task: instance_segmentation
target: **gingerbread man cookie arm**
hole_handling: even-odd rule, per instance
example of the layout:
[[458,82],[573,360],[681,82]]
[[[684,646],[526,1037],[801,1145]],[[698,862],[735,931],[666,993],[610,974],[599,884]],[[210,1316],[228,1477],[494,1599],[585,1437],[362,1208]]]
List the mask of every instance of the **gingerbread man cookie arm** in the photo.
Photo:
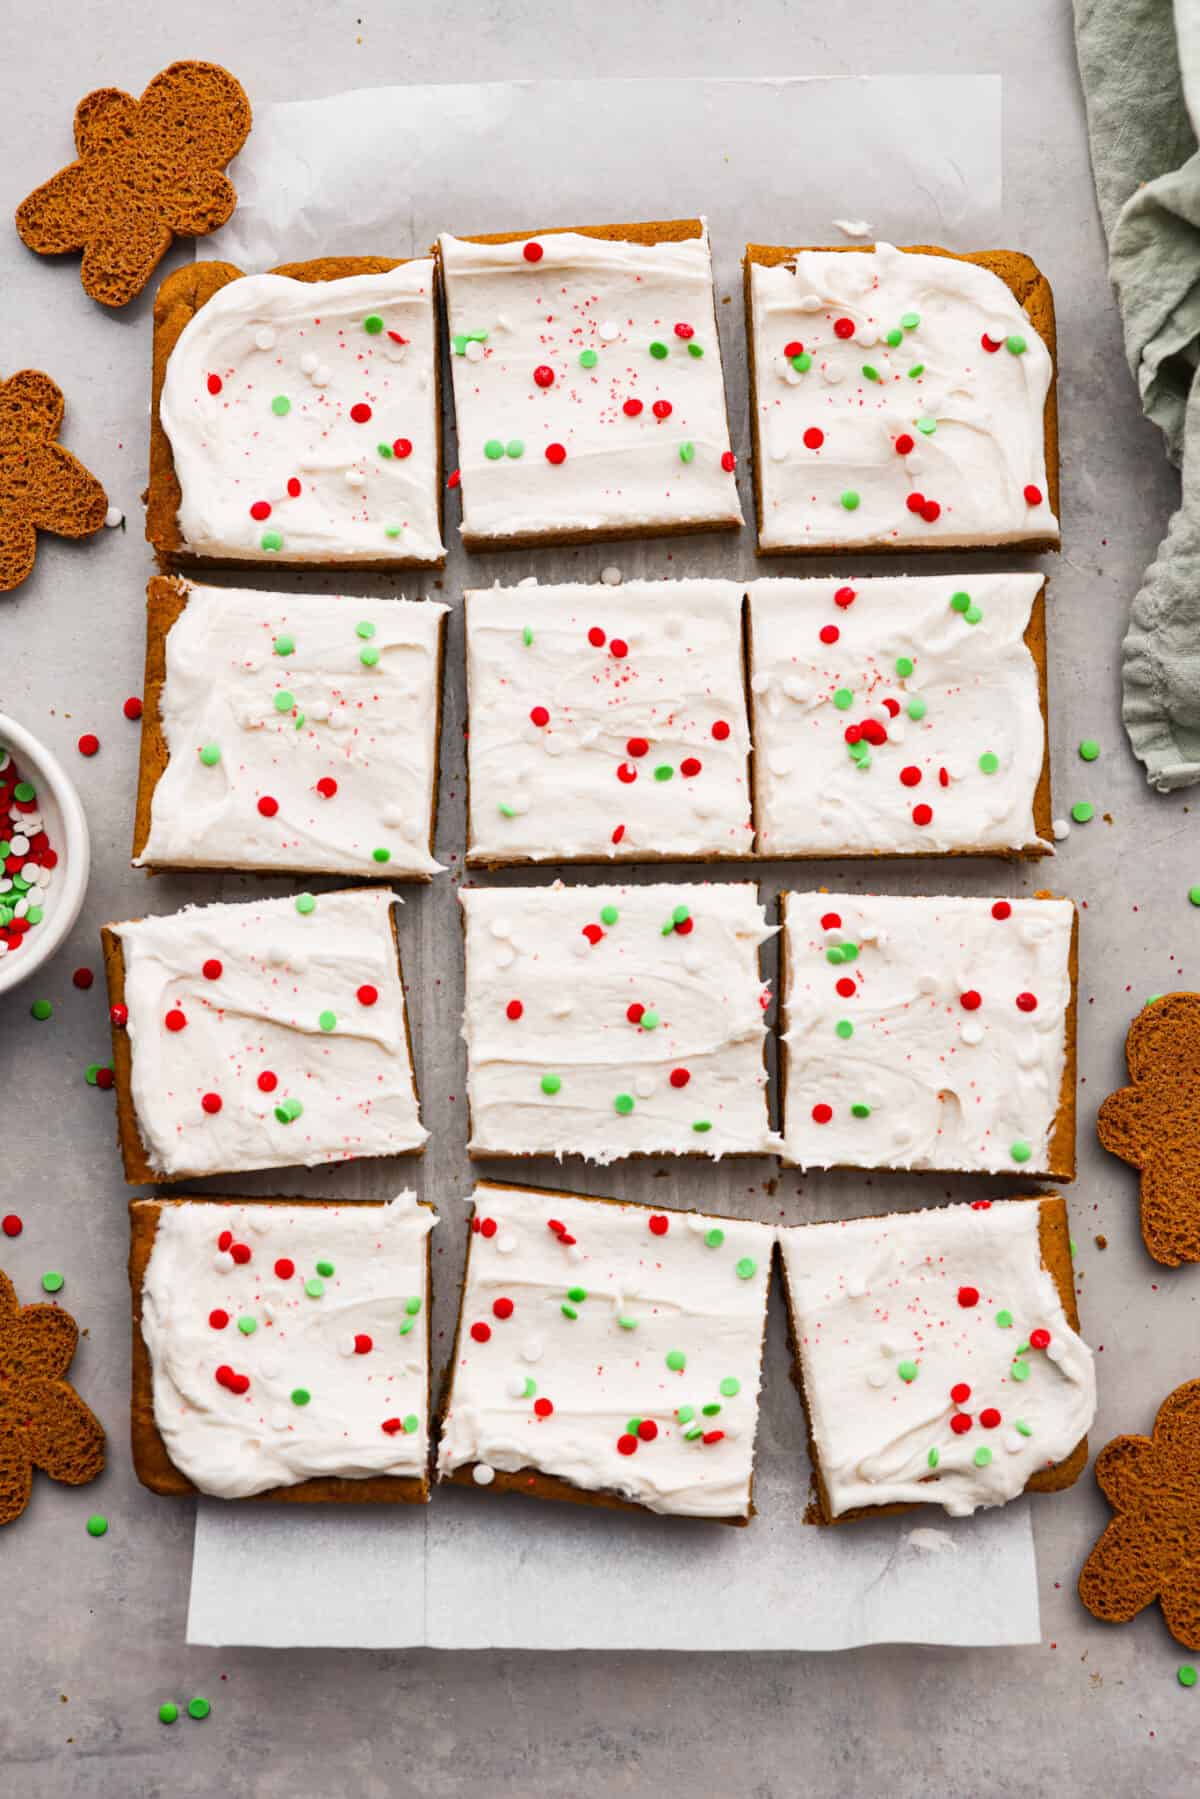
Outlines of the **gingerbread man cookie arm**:
[[1102,1145],[1114,1155],[1136,1167],[1141,1167],[1146,1159],[1149,1146],[1147,1132],[1156,1132],[1161,1121],[1159,1115],[1161,1109],[1155,1095],[1134,1085],[1115,1091],[1104,1100],[1097,1115],[1097,1131]]
[[1140,1519],[1122,1514],[1111,1522],[1091,1552],[1079,1576],[1078,1589],[1082,1603],[1096,1616],[1112,1623],[1128,1622],[1159,1596],[1159,1583],[1152,1569],[1140,1566]]

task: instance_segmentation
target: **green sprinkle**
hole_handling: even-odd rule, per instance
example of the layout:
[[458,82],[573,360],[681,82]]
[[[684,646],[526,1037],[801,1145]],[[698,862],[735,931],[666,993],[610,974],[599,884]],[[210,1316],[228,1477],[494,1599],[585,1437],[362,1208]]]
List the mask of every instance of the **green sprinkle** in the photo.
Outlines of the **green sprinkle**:
[[973,1459],[976,1466],[980,1468],[985,1468],[991,1464],[993,1457],[993,1452],[989,1447],[982,1445],[975,1450]]
[[631,1435],[636,1435],[642,1422],[640,1417],[635,1416],[627,1420],[626,1425],[626,1432]]
[[686,1354],[682,1351],[675,1348],[666,1352],[665,1361],[667,1368],[675,1372],[683,1371],[686,1365]]
[[911,379],[918,379],[925,373],[925,365],[922,363],[916,363],[909,368],[907,372],[907,377]]
[[710,1402],[703,1405],[701,1408],[702,1415],[706,1417],[712,1417],[720,1414],[721,1408],[719,1402]]
[[852,690],[843,687],[836,690],[833,695],[833,703],[837,709],[845,711],[852,705],[854,697]]
[[693,1132],[700,1134],[708,1133],[712,1128],[712,1124],[710,1120],[695,1120],[692,1125]]
[[689,908],[684,904],[679,904],[673,908],[671,917],[673,925],[677,926],[688,921],[690,915]]
[[311,1397],[311,1393],[306,1389],[301,1387],[292,1390],[291,1397],[292,1403],[300,1408],[306,1406],[310,1403]]
[[389,525],[385,527],[385,536],[392,540],[401,536],[403,527],[399,525]]
[[1006,347],[1013,355],[1019,355],[1025,352],[1027,346],[1025,338],[1018,334],[1011,334],[1006,339]]
[[937,1469],[940,1459],[938,1448],[932,1446],[927,1453],[927,1466],[932,1469]]
[[513,806],[505,802],[501,802],[498,806],[498,810],[503,817],[510,818],[517,816]]
[[674,771],[670,764],[660,764],[655,767],[653,772],[655,781],[662,782],[670,780],[673,776]]
[[705,354],[703,346],[693,339],[688,341],[687,348],[688,354],[694,358],[700,359]]
[[743,1256],[735,1265],[735,1274],[742,1279],[749,1279],[756,1273],[757,1263],[755,1259],[749,1256]]
[[915,330],[920,322],[920,314],[914,311],[909,311],[901,315],[900,324],[907,331]]
[[960,613],[964,613],[968,610],[972,603],[970,595],[966,592],[959,590],[952,595],[949,604],[951,609]]
[[516,460],[522,458],[525,448],[524,440],[514,438],[508,441],[505,447],[505,453],[508,458]]
[[49,1293],[55,1293],[61,1290],[65,1284],[63,1275],[56,1271],[48,1271],[42,1277],[41,1283],[43,1290]]
[[811,353],[803,351],[791,358],[792,367],[798,372],[802,373],[806,372],[811,368],[813,359]]
[[686,1441],[694,1441],[703,1435],[703,1427],[698,1423],[693,1423],[686,1428],[684,1434]]
[[860,502],[860,494],[854,490],[844,490],[840,496],[840,503],[845,510],[852,512],[858,509]]
[[378,335],[384,330],[384,322],[382,317],[376,314],[366,315],[363,321],[363,330],[371,335]]
[[310,915],[316,908],[316,899],[310,892],[303,892],[296,897],[295,908],[300,915]]
[[314,1276],[306,1279],[304,1285],[305,1293],[312,1298],[320,1298],[324,1292],[324,1283],[318,1278]]
[[327,1278],[332,1276],[335,1272],[335,1268],[334,1264],[326,1259],[316,1261],[315,1267],[318,1275]]
[[1095,761],[1100,756],[1100,745],[1095,739],[1085,738],[1078,744],[1078,753],[1081,759],[1087,762]]
[[1180,1665],[1177,1671],[1177,1680],[1182,1687],[1191,1688],[1197,1684],[1197,1670],[1194,1665],[1185,1663]]
[[101,1067],[101,1064],[90,1064],[86,1070],[85,1075],[85,1080],[88,1085],[95,1087],[98,1083],[97,1077]]
[[385,864],[391,860],[391,850],[385,847],[378,847],[372,850],[372,858],[376,863]]
[[485,457],[490,460],[495,461],[501,460],[505,453],[504,445],[501,440],[494,438],[486,441],[483,447]]
[[1022,1383],[1030,1377],[1030,1364],[1018,1357],[1013,1363],[1011,1369],[1012,1378],[1019,1383]]
[[666,359],[669,353],[667,345],[659,341],[652,341],[649,346],[649,352],[651,356],[658,360]]
[[323,1010],[319,1015],[318,1021],[320,1029],[327,1033],[332,1032],[336,1027],[337,1022],[336,1015],[330,1010]]
[[281,417],[285,416],[291,411],[291,400],[285,395],[276,395],[271,402],[271,408],[274,414]]
[[675,1414],[677,1421],[683,1424],[691,1423],[695,1416],[695,1407],[689,1404],[685,1404],[677,1408]]
[[616,1320],[621,1329],[628,1330],[633,1330],[637,1328],[637,1319],[623,1314],[618,1314]]
[[291,655],[295,649],[295,640],[290,634],[282,633],[274,638],[273,647],[274,653],[281,656]]
[[903,332],[898,328],[892,328],[885,335],[885,341],[889,347],[894,348],[898,347],[903,340]]
[[842,964],[845,959],[843,946],[835,945],[830,945],[826,951],[826,957],[828,962],[832,965],[837,966]]
[[166,1725],[174,1724],[179,1718],[179,1709],[177,1704],[168,1701],[160,1704],[157,1714],[160,1722]]
[[607,904],[601,908],[600,915],[601,922],[610,927],[618,922],[619,914],[617,907],[611,904]]
[[866,1118],[870,1116],[871,1112],[870,1106],[862,1102],[854,1102],[850,1108],[852,1116],[859,1118]]
[[689,464],[695,459],[695,448],[694,443],[689,440],[686,440],[679,445],[679,457],[682,463]]
[[263,532],[260,541],[262,549],[266,551],[279,551],[283,545],[282,534],[276,530],[268,530]]
[[935,433],[937,426],[936,419],[926,415],[919,418],[916,422],[916,427],[924,436],[930,436]]
[[844,962],[853,962],[858,959],[859,951],[859,946],[851,942],[847,942],[842,945],[842,958]]
[[1011,1311],[1007,1309],[1000,1309],[995,1315],[995,1324],[1000,1328],[1011,1328],[1013,1324],[1013,1315]]
[[917,1378],[919,1371],[918,1364],[911,1361],[904,1361],[897,1364],[897,1374],[902,1381],[909,1384]]
[[301,1115],[303,1110],[301,1102],[294,1098],[285,1098],[274,1110],[274,1115],[277,1121],[288,1125]]
[[598,355],[595,350],[590,348],[582,351],[579,357],[579,363],[581,367],[589,369],[595,366],[598,361]]
[[291,711],[295,703],[294,696],[289,690],[278,690],[273,697],[274,709],[281,714]]
[[464,355],[468,339],[466,334],[455,334],[452,339],[453,350],[456,355]]
[[906,708],[907,714],[914,722],[920,721],[926,714],[928,709],[926,700],[919,696],[912,696]]
[[28,803],[36,798],[36,787],[28,781],[22,781],[14,788],[14,797],[23,803]]
[[872,364],[864,364],[861,368],[861,372],[864,379],[870,382],[880,382],[880,376],[879,372]]
[[1200,885],[1194,885],[1188,889],[1188,898],[1190,903],[1194,906],[1200,907]]
[[475,329],[470,331],[466,334],[467,342],[476,341],[482,343],[487,342],[489,334],[487,330],[483,329]]
[[631,1114],[634,1109],[634,1100],[632,1096],[626,1093],[620,1093],[615,1096],[613,1103],[614,1110],[618,1115],[625,1116]]
[[380,659],[380,650],[372,645],[368,645],[359,652],[360,663],[365,667],[373,667],[377,665]]
[[706,1232],[704,1241],[708,1248],[720,1248],[725,1239],[725,1234],[722,1228],[714,1226]]
[[854,1033],[854,1028],[852,1022],[846,1019],[838,1020],[835,1026],[835,1031],[837,1036],[842,1039],[848,1039],[852,1037]]
[[972,604],[967,609],[964,615],[965,621],[969,624],[974,625],[981,621],[983,617],[982,609],[978,605]]
[[899,677],[904,678],[911,676],[914,671],[914,664],[911,658],[905,656],[901,656],[896,659],[895,666],[895,672]]
[[1078,823],[1090,822],[1094,818],[1095,809],[1092,803],[1085,801],[1075,802],[1071,809],[1072,818]]
[[522,640],[525,647],[531,646],[534,640],[534,634],[531,627],[527,625],[522,629]]
[[93,1514],[86,1520],[86,1529],[88,1534],[94,1538],[101,1538],[107,1533],[109,1526],[108,1521],[103,1515]]
[[656,1010],[649,1009],[644,1011],[639,1021],[640,1027],[644,1030],[654,1030],[660,1022],[660,1017]]
[[210,1715],[212,1705],[205,1697],[195,1697],[187,1705],[188,1716],[197,1721],[202,1721]]
[[257,1320],[250,1315],[240,1317],[237,1321],[237,1328],[245,1336],[253,1335],[257,1329]]
[[46,1021],[51,1018],[53,1010],[52,1003],[44,999],[38,999],[33,1002],[30,1009],[32,1017],[38,1021]]
[[988,776],[997,772],[999,768],[999,758],[994,752],[988,751],[980,755],[978,765],[981,771]]
[[553,1073],[546,1073],[541,1078],[540,1084],[542,1092],[548,1095],[555,1095],[561,1090],[561,1077]]
[[1028,1438],[1032,1436],[1032,1427],[1025,1421],[1021,1419],[1014,1420],[1014,1426],[1018,1433],[1024,1437]]
[[420,1296],[411,1296],[405,1300],[405,1312],[410,1317],[415,1317],[421,1312],[422,1306],[422,1301]]
[[419,1419],[415,1413],[411,1413],[406,1415],[403,1421],[403,1428],[406,1434],[416,1434],[419,1428]]
[[395,455],[392,446],[385,442],[380,442],[377,446],[377,454],[384,460],[392,459]]
[[723,1378],[719,1384],[719,1390],[724,1397],[732,1397],[739,1393],[741,1386],[740,1380],[736,1377],[729,1376]]
[[219,746],[212,742],[207,742],[200,748],[199,755],[202,764],[208,768],[219,764],[221,753]]
[[574,1320],[578,1318],[578,1312],[576,1308],[564,1300],[560,1307],[561,1313],[570,1320]]

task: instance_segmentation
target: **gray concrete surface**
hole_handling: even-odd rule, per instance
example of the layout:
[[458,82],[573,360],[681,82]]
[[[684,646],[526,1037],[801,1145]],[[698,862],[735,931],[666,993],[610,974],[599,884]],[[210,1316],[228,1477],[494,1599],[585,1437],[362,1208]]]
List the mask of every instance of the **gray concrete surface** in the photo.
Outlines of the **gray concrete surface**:
[[[1045,1642],[1024,1651],[865,1650],[836,1657],[204,1651],[184,1647],[191,1508],[154,1500],[135,1485],[124,1446],[128,1366],[124,1193],[110,1139],[110,1101],[82,1083],[82,1067],[105,1053],[103,1000],[71,989],[70,968],[96,958],[95,925],[137,901],[123,823],[97,840],[94,888],[73,942],[40,986],[58,1005],[51,1026],[31,1022],[28,990],[0,1004],[0,1134],[6,1169],[4,1208],[22,1211],[27,1231],[3,1259],[27,1296],[45,1267],[66,1268],[65,1298],[87,1333],[75,1372],[111,1432],[110,1471],[83,1495],[40,1483],[27,1518],[0,1537],[0,1792],[44,1799],[339,1795],[564,1799],[578,1792],[789,1798],[793,1795],[1187,1794],[1200,1782],[1200,1693],[1176,1686],[1179,1653],[1154,1612],[1117,1631],[1091,1621],[1072,1592],[1077,1568],[1108,1513],[1090,1478],[1036,1511]],[[1066,542],[1050,569],[1052,738],[1059,811],[1085,796],[1105,815],[1070,837],[1050,878],[1083,904],[1079,1179],[1071,1197],[1084,1329],[1100,1351],[1101,1407],[1093,1442],[1150,1424],[1158,1399],[1197,1368],[1197,1272],[1159,1270],[1140,1245],[1133,1180],[1099,1151],[1090,1132],[1097,1100],[1119,1081],[1125,1020],[1144,994],[1195,980],[1199,916],[1185,896],[1200,873],[1189,795],[1151,796],[1125,747],[1118,714],[1118,652],[1128,597],[1161,532],[1178,487],[1136,405],[1104,272],[1065,0],[932,0],[908,10],[860,0],[854,6],[613,0],[603,10],[511,3],[271,6],[221,0],[128,12],[67,0],[40,18],[8,0],[0,12],[0,213],[62,161],[74,99],[105,82],[137,88],[178,55],[211,55],[239,73],[257,102],[386,82],[669,73],[1000,71],[1005,79],[1007,239],[1035,256],[1053,280],[1059,308]],[[74,268],[28,258],[10,232],[0,253],[0,369],[44,365],[68,388],[67,443],[104,477],[131,528],[83,549],[43,540],[36,576],[0,605],[0,701],[67,754],[95,818],[123,816],[111,796],[131,793],[137,740],[118,707],[140,684],[143,480],[149,298],[109,319],[82,297]],[[418,1038],[452,1024],[458,979],[437,950],[454,902],[445,893],[403,918],[404,955],[418,998]],[[776,1204],[792,1217],[827,1216],[876,1202],[881,1185],[785,1177]],[[425,1193],[461,1190],[461,1110],[447,1093],[425,1096],[440,1137],[420,1176]],[[956,891],[1024,891],[1036,881],[982,868],[955,873]],[[210,1720],[160,1727],[158,1700],[210,1696]],[[451,773],[444,788],[443,843],[461,830],[461,798]],[[963,1197],[961,1188],[900,1183],[887,1199]],[[672,1173],[655,1189],[667,1204],[707,1196]],[[102,735],[102,757],[84,766],[71,746],[84,728]],[[796,238],[828,224],[805,216],[801,167],[796,170]],[[184,883],[160,882],[148,903],[165,910],[188,895]],[[1088,770],[1073,749],[1084,734],[1101,739],[1103,758]],[[97,1508],[113,1521],[106,1539],[88,1539],[82,1519]],[[700,546],[683,567],[712,570],[715,546]],[[888,888],[919,892],[924,880],[898,869]],[[665,572],[653,547],[625,567]],[[631,1191],[612,1169],[596,1191]]]

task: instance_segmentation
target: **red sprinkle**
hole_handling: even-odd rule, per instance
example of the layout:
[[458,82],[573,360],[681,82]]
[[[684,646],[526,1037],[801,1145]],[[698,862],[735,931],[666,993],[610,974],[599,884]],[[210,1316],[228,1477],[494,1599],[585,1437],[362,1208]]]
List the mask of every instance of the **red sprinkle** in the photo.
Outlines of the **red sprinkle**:
[[461,474],[460,470],[456,469],[447,477],[447,488],[452,490],[458,488],[461,482]]
[[22,1221],[17,1214],[8,1214],[0,1221],[0,1225],[5,1235],[11,1238],[21,1234],[23,1227]]
[[124,716],[131,721],[136,721],[141,718],[143,711],[143,702],[138,696],[130,696],[125,701],[123,707]]
[[1038,1002],[1036,996],[1030,992],[1021,992],[1016,997],[1016,1005],[1021,1011],[1029,1013],[1037,1009]]
[[849,586],[841,586],[834,592],[834,603],[842,609],[848,608],[855,600],[857,596],[856,590]]
[[222,1330],[226,1328],[229,1322],[229,1314],[223,1308],[215,1308],[209,1313],[208,1322],[211,1328],[215,1330]]
[[495,1235],[498,1227],[495,1219],[489,1217],[481,1220],[479,1226],[481,1234],[488,1240]]
[[110,1022],[116,1028],[125,1028],[128,1018],[128,1008],[122,1004],[110,1006]]
[[513,999],[508,1002],[506,1008],[506,1017],[512,1021],[518,1021],[523,1015],[523,1003],[518,999]]
[[372,418],[372,408],[366,402],[358,402],[350,407],[350,418],[357,423],[366,423]]
[[219,394],[222,390],[223,383],[220,377],[215,374],[209,374],[206,383],[208,392],[213,395]]
[[1030,1332],[1030,1343],[1033,1348],[1043,1350],[1047,1348],[1051,1340],[1051,1332],[1043,1327],[1039,1327]]
[[653,1419],[644,1419],[639,1422],[636,1435],[643,1441],[654,1441],[658,1434],[658,1425]]
[[816,427],[808,427],[803,434],[803,442],[806,447],[815,450],[820,448],[824,441],[824,434],[822,430]]
[[539,1398],[534,1401],[533,1409],[536,1416],[544,1418],[551,1416],[554,1410],[553,1403],[547,1398]]
[[227,1229],[220,1231],[218,1236],[217,1243],[218,1250],[223,1253],[228,1252],[231,1248],[233,1241],[232,1232]]
[[631,417],[637,417],[643,410],[643,403],[640,399],[634,398],[629,398],[623,404],[623,411],[626,416]]
[[270,517],[272,508],[266,500],[259,500],[250,505],[250,516],[259,521],[265,520]]
[[623,1433],[617,1440],[616,1446],[619,1453],[626,1456],[634,1454],[638,1447],[638,1437],[630,1433]]
[[1034,484],[1027,484],[1022,491],[1027,504],[1033,507],[1039,506],[1043,501],[1043,495],[1039,487]]
[[784,346],[784,356],[790,360],[794,356],[802,354],[804,349],[803,343],[798,340],[792,340]]
[[915,765],[907,765],[900,770],[899,778],[902,784],[909,787],[914,787],[920,784],[922,777],[922,771]]
[[997,1427],[1001,1421],[1001,1412],[993,1406],[982,1410],[979,1415],[979,1421],[982,1427],[991,1429]]
[[872,719],[866,719],[861,726],[861,735],[870,744],[877,747],[887,741],[887,733],[886,728],[880,721]]
[[913,822],[918,826],[922,827],[928,825],[932,820],[933,814],[932,809],[928,804],[922,803],[914,807],[912,813]]
[[646,1008],[641,1002],[632,1002],[627,1008],[626,1016],[628,1021],[633,1024],[640,1024]]
[[523,247],[523,255],[525,260],[531,263],[535,263],[541,260],[544,253],[543,248],[537,241],[529,240]]
[[277,1278],[285,1281],[291,1279],[295,1272],[295,1266],[293,1260],[287,1257],[281,1257],[274,1263],[274,1272]]
[[272,796],[264,795],[257,801],[257,810],[264,817],[273,817],[278,813],[279,807],[278,801]]
[[993,340],[985,331],[981,336],[981,345],[984,350],[989,353],[996,353],[1002,346],[1004,340]]
[[404,437],[399,437],[393,441],[392,447],[394,456],[399,459],[407,459],[412,453],[413,446],[411,440]]
[[[499,1297],[494,1301],[492,1309],[494,1314],[498,1319],[506,1320],[513,1315],[514,1303],[509,1297]],[[487,1221],[495,1224],[492,1220]]]
[[670,416],[673,410],[671,402],[664,400],[658,400],[653,403],[652,410],[656,418],[660,420],[664,420]]
[[601,926],[595,923],[591,923],[582,927],[582,933],[594,947],[603,939],[604,932]]
[[1002,921],[1010,917],[1012,910],[1011,903],[1006,900],[997,900],[991,908],[993,918]]
[[665,1236],[669,1230],[669,1218],[664,1215],[652,1215],[648,1222],[648,1227],[651,1233],[657,1236]]
[[96,1084],[99,1089],[107,1091],[112,1089],[115,1083],[114,1070],[108,1066],[102,1066],[97,1070],[96,1079]]
[[916,513],[920,513],[925,503],[923,494],[913,490],[908,496],[906,502],[907,509],[911,512]]
[[561,465],[566,459],[567,451],[561,443],[554,442],[546,446],[545,459],[553,465]]
[[[297,477],[290,477],[287,482],[287,492],[290,497],[294,498],[299,497],[302,491],[302,485],[300,481]],[[397,450],[397,454],[401,453]]]
[[368,983],[360,986],[356,991],[356,998],[361,1005],[369,1007],[374,1005],[378,999],[378,991],[376,987]]
[[627,754],[632,757],[639,758],[647,754],[649,749],[649,742],[643,737],[632,737],[627,740],[626,746]]
[[694,336],[694,328],[689,323],[675,323],[674,330],[675,335],[681,339],[688,340]]
[[489,1341],[491,1336],[491,1328],[486,1322],[478,1321],[470,1326],[470,1335],[473,1340],[481,1344]]
[[950,1393],[951,1400],[955,1405],[961,1407],[971,1398],[971,1388],[966,1382],[959,1382],[952,1387]]
[[697,776],[701,771],[702,765],[699,759],[694,757],[685,757],[680,764],[680,773],[684,776],[690,778]]
[[724,472],[733,472],[736,467],[736,458],[734,454],[730,449],[721,454],[720,463],[721,467]]
[[541,705],[535,705],[530,712],[530,719],[535,726],[543,727],[549,723],[550,714],[547,708]]
[[711,729],[711,734],[714,740],[723,742],[727,740],[731,733],[731,727],[727,721],[720,719],[713,722]]
[[897,454],[904,455],[910,454],[914,447],[914,440],[909,434],[905,433],[898,436],[894,446]]
[[553,385],[555,378],[554,369],[548,365],[538,365],[533,372],[533,379],[536,385],[542,388],[547,388]]
[[844,340],[853,337],[855,329],[854,321],[847,317],[838,317],[834,324],[834,332],[837,337]]
[[100,740],[94,733],[85,733],[79,737],[77,745],[80,754],[89,758],[95,756],[100,748]]
[[825,1124],[831,1121],[833,1116],[832,1107],[825,1103],[818,1103],[812,1107],[812,1119],[818,1124]]
[[688,1085],[691,1077],[689,1071],[682,1067],[677,1067],[670,1072],[669,1079],[670,1084],[673,1088],[680,1089]]
[[205,978],[211,981],[219,979],[223,972],[223,964],[217,958],[208,958],[202,965],[202,972]]
[[928,523],[936,522],[941,510],[940,504],[934,500],[925,500],[920,509],[921,517]]
[[838,642],[841,632],[837,626],[829,624],[822,627],[819,632],[820,641],[828,646]]
[[614,828],[611,837],[611,842],[615,845],[620,843],[623,838],[625,831],[625,827],[623,823]]
[[80,967],[74,971],[72,978],[76,988],[83,990],[91,989],[94,979],[93,971],[88,967]]
[[981,994],[976,990],[967,990],[960,995],[960,1004],[964,1010],[971,1011],[978,1010],[982,1003]]
[[394,1417],[383,1421],[381,1428],[385,1434],[394,1435],[403,1430],[403,1421],[398,1417]]
[[979,1300],[979,1290],[973,1286],[965,1285],[959,1288],[957,1295],[958,1304],[962,1307],[967,1308],[975,1306]]
[[964,1434],[971,1429],[972,1420],[969,1414],[959,1412],[952,1415],[950,1422],[951,1429],[957,1434]]
[[612,638],[609,644],[610,653],[616,658],[624,658],[628,653],[628,645],[625,640],[617,638]]
[[856,991],[856,985],[853,979],[846,977],[841,977],[836,983],[836,991],[840,997],[847,998],[853,997]]
[[201,1105],[206,1114],[214,1115],[220,1112],[222,1108],[222,1101],[219,1095],[213,1092],[209,1092],[202,1096]]
[[617,778],[627,785],[637,780],[637,769],[630,764],[622,762],[617,768]]
[[829,912],[822,915],[820,922],[822,930],[836,930],[841,928],[842,924],[841,915],[835,912]]
[[278,1083],[276,1075],[270,1071],[263,1071],[257,1078],[257,1085],[260,1091],[271,1092],[275,1090]]
[[712,1445],[722,1440],[724,1436],[724,1432],[719,1429],[713,1429],[703,1434],[702,1441],[705,1445]]
[[233,1243],[230,1252],[235,1263],[243,1266],[251,1261],[251,1251],[248,1245],[241,1243]]
[[588,632],[588,642],[594,647],[602,647],[606,641],[606,633],[599,627],[591,627]]
[[165,1016],[164,1022],[167,1029],[173,1032],[178,1032],[185,1028],[187,1021],[183,1012],[178,1009],[170,1009]]

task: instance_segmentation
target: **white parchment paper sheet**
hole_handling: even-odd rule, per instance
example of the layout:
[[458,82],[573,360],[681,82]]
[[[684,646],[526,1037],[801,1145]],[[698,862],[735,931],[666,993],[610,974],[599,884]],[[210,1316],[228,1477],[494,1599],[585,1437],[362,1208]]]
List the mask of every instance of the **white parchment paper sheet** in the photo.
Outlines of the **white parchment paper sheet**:
[[[197,249],[251,270],[322,254],[423,252],[443,228],[465,232],[706,215],[712,233],[734,443],[745,444],[746,372],[738,273],[745,242],[845,242],[833,219],[867,220],[877,236],[973,249],[1000,241],[1000,80],[976,76],[814,80],[649,80],[391,88],[277,106],[261,115],[233,172],[242,201],[229,226]],[[187,1638],[213,1644],[743,1650],[833,1648],[882,1641],[1004,1645],[1038,1640],[1036,1576],[1028,1502],[966,1522],[919,1514],[823,1531],[802,1525],[809,1476],[801,1411],[789,1380],[780,1305],[774,1300],[759,1445],[756,1519],[747,1530],[574,1508],[501,1495],[442,1489],[428,1508],[274,1508],[200,1503]],[[347,1198],[381,1197],[413,1179],[442,1215],[435,1242],[436,1343],[449,1344],[464,1237],[461,1198],[473,1182],[463,1143],[457,908],[451,874],[408,900],[401,920],[430,1150],[417,1171],[367,1163],[303,1179],[303,1190]],[[631,575],[754,573],[752,535],[471,560],[462,553],[450,508],[448,571],[436,595],[451,603],[438,852],[449,865],[461,865],[464,694],[458,601],[463,586],[525,578],[594,580],[609,560]],[[806,1210],[771,1199],[774,1163],[676,1167],[530,1164],[530,1183],[787,1221],[880,1209],[915,1197],[845,1182]],[[822,873],[756,867],[768,906],[780,884],[812,885]],[[266,1176],[228,1191],[297,1191],[297,1176]],[[918,1187],[923,1204],[975,1196]],[[568,871],[567,879],[602,880],[602,871]],[[545,869],[508,880],[547,880]],[[433,586],[408,580],[408,595]]]

